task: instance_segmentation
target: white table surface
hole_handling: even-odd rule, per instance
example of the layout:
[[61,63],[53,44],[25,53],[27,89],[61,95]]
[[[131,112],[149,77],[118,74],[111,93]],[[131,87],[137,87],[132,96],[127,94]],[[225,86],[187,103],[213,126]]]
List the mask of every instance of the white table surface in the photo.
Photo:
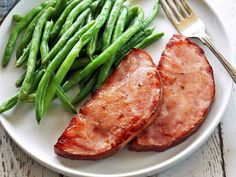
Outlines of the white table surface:
[[[209,140],[198,150],[187,159],[175,166],[159,174],[154,175],[153,177],[236,177],[236,87],[234,84],[232,95],[227,110],[226,110],[222,121]],[[33,160],[20,150],[14,142],[9,137],[0,124],[0,177],[66,177],[42,166]],[[205,0],[216,10],[227,28],[232,35],[233,51],[234,49],[236,53],[236,0]]]

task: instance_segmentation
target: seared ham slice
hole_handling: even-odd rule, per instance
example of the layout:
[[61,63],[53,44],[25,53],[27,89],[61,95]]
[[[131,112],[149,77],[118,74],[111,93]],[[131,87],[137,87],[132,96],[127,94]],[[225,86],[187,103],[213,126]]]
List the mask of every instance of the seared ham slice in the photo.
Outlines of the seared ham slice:
[[122,148],[132,139],[136,136],[156,118],[159,109],[161,97],[161,85],[158,71],[151,58],[144,50],[133,49],[126,57],[119,66],[100,89],[94,94],[90,100],[83,105],[78,115],[72,119],[71,123],[59,139],[54,148],[56,153],[57,154],[63,157],[73,159],[99,159],[104,158],[113,154],[118,150]]
[[180,143],[194,133],[200,126],[205,119],[210,108],[214,100],[215,92],[215,86],[212,68],[206,58],[202,49],[198,45],[179,35],[174,35],[173,37],[167,45],[165,50],[162,55],[158,68],[163,84],[163,102],[162,102],[160,115],[156,117],[154,123],[152,124],[140,134],[134,140],[129,147],[130,150],[139,151],[163,151]]

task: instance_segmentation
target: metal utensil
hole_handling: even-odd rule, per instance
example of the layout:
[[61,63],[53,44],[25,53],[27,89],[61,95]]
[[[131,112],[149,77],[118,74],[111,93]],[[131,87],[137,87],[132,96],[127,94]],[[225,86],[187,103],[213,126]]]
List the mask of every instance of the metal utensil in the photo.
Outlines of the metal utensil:
[[191,37],[200,39],[202,43],[208,47],[215,55],[217,58],[228,72],[236,84],[236,70],[226,59],[214,45],[211,40],[210,36],[206,34],[206,29],[205,25],[201,19],[197,16],[186,2],[185,0],[160,0],[161,5],[169,19],[175,27],[183,36],[187,37]]

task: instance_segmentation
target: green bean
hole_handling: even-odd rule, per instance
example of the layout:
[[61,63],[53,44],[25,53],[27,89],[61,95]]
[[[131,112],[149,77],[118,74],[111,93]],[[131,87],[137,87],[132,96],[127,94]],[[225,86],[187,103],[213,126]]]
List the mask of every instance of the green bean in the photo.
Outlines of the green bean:
[[164,36],[164,33],[155,33],[151,34],[151,35],[147,37],[137,45],[136,44],[135,48],[139,48],[143,49],[145,48],[154,42],[158,40]]
[[143,28],[149,25],[154,19],[157,15],[159,10],[159,0],[155,0],[155,1],[152,12],[151,13],[148,17],[148,18],[145,19],[143,24]]
[[23,52],[20,58],[18,59],[17,59],[16,63],[16,67],[19,68],[20,67],[27,62],[29,56],[30,44],[23,50]]
[[[112,43],[114,43],[119,37],[123,33],[125,25],[127,14],[128,12],[126,7],[124,7],[118,19],[113,36]],[[98,79],[96,84],[95,89],[96,90],[104,83],[108,76],[115,59],[115,55],[113,55],[109,61],[103,65],[99,74]]]
[[91,40],[88,45],[88,52],[89,50],[88,55],[90,58],[91,59],[93,59],[94,56],[93,56],[96,51],[97,47],[98,38],[99,36],[99,31]]
[[58,86],[63,80],[65,76],[69,70],[75,59],[78,55],[80,51],[91,39],[99,30],[104,24],[105,23],[110,11],[113,1],[111,0],[107,0],[100,15],[99,16],[96,20],[96,22],[81,38],[76,44],[66,58],[59,69],[58,70],[54,78],[52,78],[52,81],[48,88],[48,91],[45,97],[41,100],[40,101],[39,105],[41,105],[41,110],[36,113],[37,120],[40,121],[41,118],[48,108],[51,101],[54,96]]
[[42,60],[42,63],[45,64],[52,60],[57,54],[61,49],[67,42],[68,40],[79,27],[84,19],[85,19],[88,14],[89,14],[90,10],[91,9],[88,9],[86,10],[82,13],[81,14],[77,19],[75,23],[71,26],[59,40],[51,50],[47,56]]
[[86,66],[91,62],[90,58],[86,57],[84,58],[80,58],[76,59],[76,60],[73,64],[70,69],[70,70],[74,71],[72,70],[77,70],[82,68]]
[[75,114],[77,114],[77,112],[74,106],[70,101],[70,100],[67,96],[63,89],[62,89],[60,85],[59,88],[57,92],[57,95],[61,102],[65,107],[66,108],[70,111]]
[[43,29],[44,26],[47,20],[53,12],[54,9],[50,7],[47,9],[46,9],[42,16],[39,19],[38,23],[36,24],[34,32],[30,47],[29,56],[27,64],[27,70],[25,79],[22,85],[19,97],[22,98],[29,94],[32,84],[34,80],[34,75],[33,73],[35,72],[37,55],[38,53],[41,36]]
[[[89,75],[79,82],[78,85],[80,86],[80,90],[84,89],[83,88],[84,85],[85,87],[85,83],[86,84],[90,81],[91,77],[95,74],[93,73],[90,75]],[[95,72],[97,76],[98,73],[99,72]],[[79,72],[78,70],[77,72]],[[81,71],[81,70],[80,69],[80,71]],[[98,69],[98,71],[99,71],[99,70]]]
[[[144,21],[143,26],[144,29],[147,26],[153,21],[157,14],[159,10],[159,0],[155,0],[155,1],[152,12],[151,13]],[[130,10],[126,21],[126,25],[124,26],[128,27],[133,19],[137,14],[138,6],[133,6]]]
[[[56,4],[56,0],[48,0],[50,1],[46,1],[40,4],[38,7],[41,8],[40,13],[35,16],[37,17],[33,17],[33,21],[29,21],[30,24],[28,26],[24,34],[24,36],[22,40],[20,42],[19,46],[18,46],[16,54],[17,54],[17,58],[18,58],[22,55],[23,51],[23,50],[28,44],[32,37],[33,32],[36,24],[39,18],[42,14],[43,9],[46,8],[53,6]],[[22,18],[24,18],[29,14],[30,14],[32,10],[24,17]]]
[[121,10],[122,5],[124,1],[125,0],[116,0],[111,11],[110,15],[106,24],[105,29],[103,35],[103,46],[102,51],[104,51],[111,43],[112,35],[115,25],[116,22]]
[[50,35],[51,29],[52,31],[53,23],[52,21],[48,21],[47,23],[46,21],[46,24],[44,28],[44,31],[42,36],[42,40],[40,46],[41,59],[43,60],[48,54],[49,52],[49,47],[48,43]]
[[9,99],[5,102],[1,104],[0,109],[0,114],[2,114],[2,113],[7,111],[14,107],[18,102],[18,94],[14,96]]
[[82,1],[83,0],[74,0],[76,1],[72,1],[64,10],[56,22],[51,33],[51,38],[55,38],[59,33],[61,28],[65,21],[68,15],[76,5]]
[[68,0],[66,5],[68,6],[70,4],[75,0]]
[[[100,53],[104,50],[102,50],[104,45],[103,44],[103,40],[104,34],[100,35],[99,32],[94,38],[96,39],[93,39],[93,47],[94,49],[92,50],[96,50],[92,53]],[[100,8],[102,7],[98,6],[98,9],[97,7],[95,14],[95,16],[96,18],[97,14],[99,14],[101,9]],[[101,5],[103,2],[104,1],[101,1]],[[102,30],[101,32],[103,32]]]
[[[130,49],[130,47],[132,48],[148,36],[152,34],[154,30],[154,27],[149,28],[145,29],[144,29],[140,31],[136,34],[123,46],[121,48],[119,51],[124,51],[128,49]],[[123,53],[122,52],[118,52],[118,54],[119,56],[119,53]]]
[[[159,10],[159,0],[155,0],[155,3],[153,9],[151,13],[144,21],[141,29],[143,29],[151,23],[156,16]],[[129,15],[128,13],[128,16],[126,22],[127,26],[131,23],[133,16],[134,14],[135,16],[135,5],[132,10],[131,8]],[[138,41],[133,40],[133,42],[131,41],[126,45],[122,48],[126,49],[125,51],[127,52],[131,49],[127,50],[131,44],[134,47],[131,43],[136,42]],[[124,52],[122,52],[120,56],[124,56]],[[119,63],[118,61],[117,65]],[[139,42],[141,42],[140,40]]]
[[[66,108],[73,113],[77,113],[75,108],[72,104],[69,99],[66,95],[64,91],[63,91],[61,87],[59,87],[59,92],[58,90],[57,95],[58,97]],[[34,102],[36,97],[36,94],[29,94],[27,97],[22,99],[21,101],[30,102]],[[40,80],[42,76],[42,74],[45,72],[42,70],[38,72],[37,71],[34,84],[37,88],[37,84]]]
[[103,64],[107,62],[110,58],[110,56],[115,55],[120,48],[129,41],[129,40],[136,32],[140,30],[142,23],[144,15],[144,13],[142,9],[139,9],[139,14],[135,21],[135,23],[118,38],[115,42],[97,57],[82,70],[79,75],[75,76],[70,82],[66,82],[63,87],[65,90],[69,89],[84,78],[89,75],[93,72],[99,67]]
[[35,102],[36,95],[34,92],[33,94],[29,94],[26,98],[20,99],[19,100],[19,101],[28,102]]
[[117,21],[116,26],[114,30],[114,32],[112,38],[112,43],[116,41],[123,32],[125,29],[125,24],[127,17],[128,12],[127,7],[124,6]]
[[21,58],[19,57],[22,56],[24,49],[28,47],[27,46],[30,42],[31,41],[34,30],[39,18],[40,18],[41,15],[42,17],[43,12],[43,11],[39,13],[38,13],[26,29],[26,30],[22,39],[19,43],[19,46],[17,48],[16,55],[17,59]]
[[9,62],[13,51],[18,37],[19,35],[28,24],[29,24],[36,14],[37,14],[41,11],[43,7],[40,6],[33,9],[17,24],[16,25],[13,29],[8,40],[4,53],[3,59],[2,62],[2,66],[5,67]]
[[97,73],[95,73],[84,86],[77,96],[73,99],[72,103],[75,105],[79,103],[81,101],[90,93],[91,93],[92,90],[96,82],[97,77]]
[[74,21],[78,16],[78,15],[86,9],[92,4],[93,0],[84,0],[76,6],[69,14],[63,26],[62,27],[61,32],[60,30],[59,36],[62,36],[70,27],[73,23]]
[[[112,60],[109,60],[110,63],[109,67],[111,68],[114,63],[115,63],[116,68],[118,66],[126,54],[140,42],[153,32],[154,28],[147,28],[149,29],[142,30],[137,34],[135,35],[117,52],[117,54],[114,59],[112,57]],[[110,70],[109,71],[108,69],[103,72],[107,74],[105,75],[104,76],[104,82],[107,77],[108,77]],[[96,89],[98,89],[101,85],[102,84],[98,85],[97,83]]]
[[136,16],[138,12],[139,7],[137,6],[132,6],[128,13],[126,20],[125,27],[126,30],[128,27],[131,23],[131,22]]
[[[61,89],[63,88],[59,87],[60,88],[58,93],[57,94],[58,98],[60,99],[62,103],[67,109],[73,113],[77,114],[75,107],[73,106],[69,99],[66,95],[66,93]],[[34,92],[33,94],[29,94],[26,98],[20,99],[19,99],[20,101],[29,102],[35,102],[36,96],[36,95]]]
[[35,95],[35,93],[27,95],[28,96],[22,99],[19,98],[19,93],[9,99],[5,102],[1,104],[0,109],[0,114],[1,114],[9,110],[15,106],[18,102],[18,101],[29,102],[35,102],[36,93]]
[[65,9],[66,5],[66,0],[57,0],[56,4],[54,8],[54,12],[52,16],[53,16],[53,19],[57,19],[63,11]]
[[19,78],[16,82],[15,85],[17,88],[21,87],[22,84],[24,80],[26,73],[25,71]]
[[[22,54],[23,52],[23,49],[25,49],[29,43],[32,37],[33,32],[36,24],[37,24],[39,17],[42,15],[43,11],[39,12],[41,13],[38,13],[30,23],[26,29],[25,34],[24,32],[24,36],[20,42],[18,47],[17,50],[16,55],[18,59]],[[53,5],[57,2],[54,0],[52,1],[47,1],[41,4],[41,7],[46,8],[51,6],[55,6]]]
[[44,7],[42,8],[54,7],[57,2],[57,0],[48,0],[44,2],[39,5],[40,6]]
[[36,71],[35,75],[34,73],[35,77],[34,75],[34,80],[32,85],[31,90],[30,92],[35,91],[37,88],[39,84],[39,83],[43,76],[45,72],[45,69],[41,69],[41,70]]
[[94,20],[93,17],[93,13],[91,11],[87,17],[86,22],[87,23],[88,23]]
[[[65,80],[70,82],[71,79],[72,81],[74,77],[80,74],[81,70],[79,70],[75,71],[72,75],[71,73],[70,77],[69,77]],[[88,82],[91,76],[90,75],[88,75],[88,76],[79,82],[78,84],[83,85]],[[69,89],[65,90],[65,91],[69,91],[67,90]],[[92,75],[94,73],[90,74]]]
[[138,33],[120,49],[116,56],[115,63],[115,67],[117,67],[120,63],[125,55],[133,48],[138,44],[144,39],[148,36],[151,35],[154,29],[155,28],[148,28],[144,30],[142,30]]
[[[90,40],[87,46],[87,54],[90,58],[91,60],[96,49],[96,45],[99,32],[91,39],[91,42]],[[89,22],[89,21],[93,20],[93,16],[91,12],[90,15],[88,17],[87,22]]]
[[[92,40],[93,40],[93,44],[92,42],[91,47],[96,49],[95,50],[93,53],[100,53],[102,50],[102,37],[101,33],[103,32],[103,29],[101,29]],[[105,0],[101,0],[101,1],[96,9],[95,13],[94,14],[94,18],[96,19],[98,17],[102,10],[103,6],[105,2]],[[83,52],[83,49],[80,53],[80,56],[85,56]],[[91,49],[93,50],[95,49]]]
[[98,0],[92,3],[90,9],[91,7],[92,12],[95,13],[97,8],[98,8],[100,3],[101,3],[101,0]]
[[102,29],[101,31],[98,35],[98,37],[96,47],[95,54],[99,54],[103,52],[102,50],[103,46],[102,37],[103,39],[102,34]]
[[16,14],[14,15],[13,16],[13,21],[16,22],[20,22],[24,17],[20,15]]
[[36,117],[38,122],[40,121],[44,108],[44,101],[42,101],[44,98],[46,94],[49,82],[52,76],[56,70],[76,43],[86,31],[87,31],[93,26],[95,22],[93,21],[86,25],[77,32],[76,33],[59,52],[55,57],[49,64],[45,72],[45,73],[40,82],[37,90],[36,103]]
[[80,29],[86,25],[84,24],[87,24],[85,19],[83,20],[82,20],[81,24],[78,29]]
[[[155,0],[155,2],[152,10],[150,15],[144,20],[143,27],[144,28],[150,24],[154,19],[158,13],[159,11],[159,0]],[[136,15],[137,11],[137,6],[133,6],[130,11],[127,18],[126,25],[127,27],[130,24],[134,16]]]

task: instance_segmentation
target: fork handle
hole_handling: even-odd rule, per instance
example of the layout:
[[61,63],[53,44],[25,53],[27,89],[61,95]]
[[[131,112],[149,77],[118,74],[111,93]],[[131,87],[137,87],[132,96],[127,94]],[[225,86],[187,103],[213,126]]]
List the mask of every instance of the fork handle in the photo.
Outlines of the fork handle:
[[226,59],[214,45],[211,40],[207,35],[204,35],[204,36],[199,39],[204,43],[202,44],[204,44],[210,49],[221,63],[227,71],[234,81],[236,84],[236,70]]

